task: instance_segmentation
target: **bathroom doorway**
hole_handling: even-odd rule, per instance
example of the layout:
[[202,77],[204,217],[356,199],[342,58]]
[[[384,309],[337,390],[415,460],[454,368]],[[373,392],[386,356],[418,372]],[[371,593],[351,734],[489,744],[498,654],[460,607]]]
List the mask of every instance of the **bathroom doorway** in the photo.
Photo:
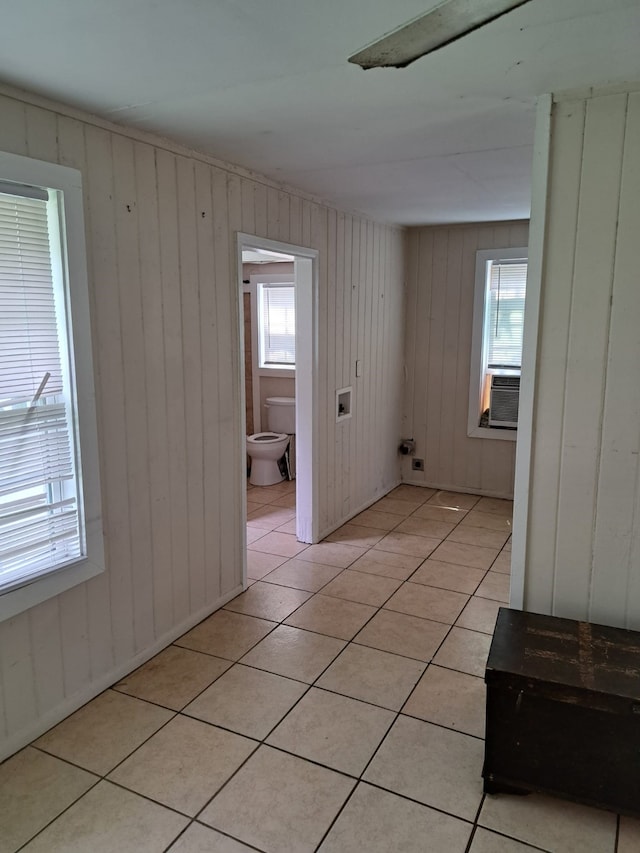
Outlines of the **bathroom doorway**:
[[[290,490],[295,496],[296,513],[295,522],[295,535],[298,542],[313,543],[318,541],[317,467],[315,463],[316,437],[315,433],[317,389],[317,272],[318,254],[316,250],[240,233],[237,240],[238,285],[237,292],[240,351],[238,384],[241,403],[241,448],[245,448],[245,437],[257,428],[266,430],[263,420],[263,396],[253,382],[245,384],[245,373],[249,360],[255,361],[255,334],[250,341],[245,331],[245,309],[246,291],[251,292],[251,276],[244,273],[254,269],[243,264],[259,263],[264,270],[272,263],[285,263],[287,274],[292,274],[295,291],[295,375],[293,383],[295,400],[295,491]],[[241,526],[243,539],[243,585],[246,585],[247,499],[246,455],[243,451],[241,458],[243,507],[243,522]],[[284,388],[287,378],[286,370],[267,378],[267,386],[273,389]],[[281,392],[274,396],[290,396]],[[269,267],[269,274],[273,274],[273,268]]]

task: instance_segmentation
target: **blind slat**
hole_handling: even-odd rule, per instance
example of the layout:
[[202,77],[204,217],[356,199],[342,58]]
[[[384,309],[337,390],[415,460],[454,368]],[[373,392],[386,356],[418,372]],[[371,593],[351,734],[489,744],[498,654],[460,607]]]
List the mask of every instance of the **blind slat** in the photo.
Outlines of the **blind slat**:
[[522,352],[527,269],[526,262],[506,262],[498,261],[491,264],[489,284],[487,327],[487,365],[489,369],[520,369],[522,360]]
[[295,289],[293,285],[262,284],[259,289],[260,297],[260,337],[261,365],[276,365],[295,366]]

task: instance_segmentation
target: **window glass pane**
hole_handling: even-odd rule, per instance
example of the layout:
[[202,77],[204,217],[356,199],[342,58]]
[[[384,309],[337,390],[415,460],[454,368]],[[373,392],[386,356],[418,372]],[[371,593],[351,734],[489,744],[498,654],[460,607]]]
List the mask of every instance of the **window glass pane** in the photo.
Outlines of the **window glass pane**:
[[527,262],[516,262],[498,262],[490,264],[487,316],[486,340],[487,344],[487,368],[492,369],[521,369],[527,266]]
[[260,332],[260,366],[281,365],[288,367],[295,367],[295,289],[293,285],[273,285],[260,284],[259,288],[260,310],[259,318]]

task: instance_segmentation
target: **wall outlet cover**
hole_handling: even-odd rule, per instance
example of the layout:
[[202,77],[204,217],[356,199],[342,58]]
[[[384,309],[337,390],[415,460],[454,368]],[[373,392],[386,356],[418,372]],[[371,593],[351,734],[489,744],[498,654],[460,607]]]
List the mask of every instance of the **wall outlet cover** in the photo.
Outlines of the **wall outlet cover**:
[[420,471],[424,471],[424,460],[420,458],[412,458],[412,470]]

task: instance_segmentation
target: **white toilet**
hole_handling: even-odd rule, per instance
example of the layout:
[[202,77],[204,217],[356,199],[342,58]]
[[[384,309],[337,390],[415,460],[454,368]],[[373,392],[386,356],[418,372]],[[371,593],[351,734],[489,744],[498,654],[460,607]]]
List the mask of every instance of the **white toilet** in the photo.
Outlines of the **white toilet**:
[[251,459],[251,467],[250,484],[258,486],[267,486],[281,482],[284,478],[279,469],[278,460],[282,458],[289,444],[289,436],[295,433],[295,398],[287,397],[268,397],[266,403],[268,432],[262,432],[246,437],[246,450]]

